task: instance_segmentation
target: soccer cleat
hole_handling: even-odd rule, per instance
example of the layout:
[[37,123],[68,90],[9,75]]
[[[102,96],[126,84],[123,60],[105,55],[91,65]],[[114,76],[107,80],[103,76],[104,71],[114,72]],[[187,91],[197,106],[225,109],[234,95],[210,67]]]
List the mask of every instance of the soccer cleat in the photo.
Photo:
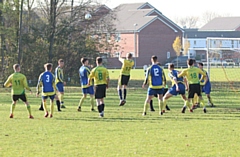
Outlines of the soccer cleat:
[[210,107],[217,107],[213,104],[210,104]]
[[63,105],[61,105],[61,108],[67,108]]
[[11,113],[9,117],[9,118],[13,118],[13,114]]
[[165,113],[165,110],[162,110],[163,113]]
[[94,108],[90,108],[92,109],[90,110],[94,112],[96,110]]
[[159,115],[163,115],[163,112],[160,112]]
[[61,112],[62,111],[59,107],[58,110],[58,112]]
[[197,105],[193,105],[192,108],[192,110],[197,109]]
[[170,111],[169,110],[171,109],[167,106],[169,105],[166,105],[166,110]]
[[154,109],[150,109],[151,112],[155,112],[155,110]]
[[44,116],[46,118],[47,118],[49,114],[48,113],[47,111]]
[[184,113],[185,113],[186,107],[185,105],[184,107],[183,107],[181,112]]
[[198,108],[200,108],[200,103],[197,103],[196,106]]
[[81,112],[81,107],[79,106],[77,110],[77,111]]
[[103,110],[100,114],[99,112],[99,117],[104,117],[104,113]]
[[30,114],[29,119],[33,119],[35,118],[31,115]]
[[39,107],[39,109],[40,111],[44,111],[44,109],[42,105]]
[[193,110],[191,109],[188,111],[193,112]]
[[207,112],[206,108],[204,108],[203,111],[205,114]]
[[52,116],[54,115],[50,114],[50,118],[54,117]]
[[146,112],[143,112],[142,116],[146,116]]
[[126,102],[125,100],[120,100],[120,102],[119,106],[123,106]]

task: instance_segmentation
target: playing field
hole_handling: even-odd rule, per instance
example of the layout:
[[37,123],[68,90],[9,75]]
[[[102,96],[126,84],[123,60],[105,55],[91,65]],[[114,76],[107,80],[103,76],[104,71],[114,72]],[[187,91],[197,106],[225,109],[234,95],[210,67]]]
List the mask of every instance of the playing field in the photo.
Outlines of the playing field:
[[[217,108],[207,108],[208,112],[204,114],[201,108],[194,110],[194,113],[187,112],[182,115],[181,110],[183,103],[180,97],[174,97],[167,102],[172,111],[166,112],[163,116],[159,116],[158,111],[157,99],[154,99],[154,105],[156,112],[148,112],[146,117],[142,116],[143,105],[146,95],[146,89],[139,88],[143,78],[140,77],[130,81],[132,87],[128,91],[127,102],[125,106],[121,107],[118,106],[119,101],[116,89],[116,80],[112,81],[111,87],[107,92],[105,115],[105,118],[99,118],[97,112],[91,112],[89,101],[85,100],[82,108],[82,112],[77,112],[77,107],[82,90],[78,87],[66,87],[65,104],[68,107],[61,112],[55,112],[53,118],[44,118],[44,112],[38,110],[40,99],[28,94],[28,98],[32,108],[32,112],[35,119],[28,119],[27,112],[22,102],[19,102],[16,107],[13,120],[9,118],[9,111],[11,102],[10,89],[0,89],[0,157],[19,156],[49,156],[54,157],[67,156],[71,157],[78,156],[85,156],[89,157],[96,156],[100,156],[104,157],[109,156],[126,156],[168,156],[172,157],[179,156],[204,156],[237,157],[240,153],[239,146],[240,148],[240,124],[239,97],[233,93],[228,95],[228,99],[221,91],[216,90],[212,92],[212,96]],[[118,72],[114,71],[113,73],[118,77]],[[112,73],[111,78],[115,77]]]

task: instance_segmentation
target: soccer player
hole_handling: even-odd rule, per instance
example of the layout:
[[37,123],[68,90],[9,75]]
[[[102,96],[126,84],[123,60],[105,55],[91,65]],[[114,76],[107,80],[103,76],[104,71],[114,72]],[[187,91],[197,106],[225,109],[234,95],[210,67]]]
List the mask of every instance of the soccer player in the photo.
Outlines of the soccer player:
[[[169,74],[168,75],[170,78],[172,82],[172,86],[167,92],[164,96],[163,99],[164,107],[163,107],[164,109],[166,105],[166,101],[171,97],[174,95],[175,96],[179,94],[180,94],[182,98],[184,101],[184,106],[188,106],[188,107],[191,113],[192,112],[193,112],[189,104],[185,94],[185,85],[186,79],[185,79],[182,77],[178,77],[179,71],[175,70],[174,68],[174,64],[172,63],[168,65]],[[165,111],[166,110],[161,111],[164,113]],[[183,114],[185,111],[184,109],[184,111]]]
[[151,59],[152,65],[148,68],[144,83],[143,82],[142,88],[146,87],[144,86],[148,84],[149,84],[147,95],[147,97],[144,104],[144,108],[143,113],[142,115],[145,116],[146,114],[147,109],[150,102],[156,93],[158,95],[159,107],[159,114],[161,114],[162,116],[163,102],[162,100],[163,96],[164,88],[166,84],[166,80],[165,75],[163,70],[157,63],[157,56],[152,56]]
[[55,78],[53,74],[51,73],[53,64],[49,63],[46,63],[44,66],[45,70],[46,71],[41,74],[40,75],[38,80],[37,89],[36,87],[37,92],[37,96],[39,96],[40,92],[40,88],[42,87],[42,100],[43,106],[45,113],[45,117],[48,117],[49,114],[47,109],[47,105],[46,101],[49,96],[50,100],[50,118],[54,117],[53,116],[54,104],[54,99],[56,95],[56,94],[55,90],[56,92]]
[[78,107],[78,111],[81,111],[81,107],[84,101],[84,99],[86,99],[88,93],[90,95],[91,107],[91,111],[94,111],[94,89],[92,84],[92,80],[90,83],[90,87],[88,84],[88,79],[90,72],[90,70],[88,66],[89,61],[88,59],[84,57],[85,58],[81,58],[81,61],[82,65],[79,70],[80,81],[81,83],[82,91],[83,95],[81,99],[80,100]]
[[67,108],[63,105],[64,103],[64,87],[66,84],[66,82],[64,80],[63,69],[64,63],[63,59],[59,59],[58,61],[58,65],[55,70],[55,79],[58,96],[59,100],[56,100],[57,108],[58,106],[58,111],[61,111],[60,107],[63,108]]
[[25,93],[25,89],[29,90],[32,94],[32,92],[28,85],[27,81],[26,76],[19,72],[21,71],[20,66],[19,64],[15,64],[13,65],[14,73],[9,76],[7,80],[4,84],[4,87],[8,87],[12,86],[11,94],[12,96],[12,102],[10,110],[10,118],[13,118],[13,114],[16,104],[17,100],[21,99],[25,104],[28,111],[29,117],[31,119],[33,119],[34,118],[31,113],[31,108],[27,100],[26,94]]
[[[203,63],[199,62],[201,63],[198,63],[198,66],[206,75],[205,81],[203,80],[200,81],[204,84],[202,87],[202,93],[203,91],[206,95],[208,99],[208,101],[211,107],[215,107],[215,105],[213,103],[212,99],[210,95],[211,90],[211,86],[210,79],[209,79],[207,71],[206,72],[203,68]],[[201,74],[199,77],[201,78]]]
[[199,77],[198,79],[199,74],[202,74],[204,78],[206,75],[201,69],[194,67],[194,63],[193,59],[189,59],[187,60],[188,68],[184,70],[179,74],[178,75],[179,79],[181,77],[186,77],[188,84],[189,88],[188,86],[189,93],[188,91],[188,100],[187,102],[182,109],[182,113],[185,113],[186,107],[187,105],[188,107],[191,100],[193,106],[194,104],[193,100],[195,92],[199,97],[200,101],[203,106],[203,112],[205,113],[207,112],[204,101],[201,94],[200,84]]
[[103,61],[101,57],[97,57],[96,60],[97,67],[96,67],[93,69],[92,69],[88,79],[88,85],[90,86],[92,79],[94,79],[95,91],[95,97],[98,109],[99,115],[100,117],[104,117],[104,107],[105,109],[104,99],[106,96],[106,89],[108,88],[109,80],[109,75],[108,71],[102,64]]
[[[117,91],[118,89],[118,94],[120,99],[120,103],[119,106],[123,106],[126,102],[127,91],[127,87],[130,77],[130,72],[134,64],[134,61],[132,59],[132,55],[131,53],[127,53],[126,55],[126,59],[121,58],[120,54],[119,57],[119,61],[122,62],[122,67],[120,72],[120,76],[119,77]],[[122,88],[123,90],[123,98],[122,95]]]

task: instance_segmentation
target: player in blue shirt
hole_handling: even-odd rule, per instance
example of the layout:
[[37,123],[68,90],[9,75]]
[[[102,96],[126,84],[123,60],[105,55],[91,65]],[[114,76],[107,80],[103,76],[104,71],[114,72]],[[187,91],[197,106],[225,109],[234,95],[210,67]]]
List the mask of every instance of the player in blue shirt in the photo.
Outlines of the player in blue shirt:
[[55,78],[53,74],[51,72],[52,68],[52,64],[51,63],[47,63],[43,66],[45,67],[45,72],[44,72],[41,74],[40,74],[37,86],[37,96],[38,96],[40,92],[40,88],[42,87],[42,98],[43,106],[45,113],[45,117],[48,117],[49,113],[48,113],[46,101],[49,96],[50,100],[50,118],[52,118],[53,117],[54,101],[55,96],[56,92]]
[[147,109],[150,103],[150,102],[156,93],[158,95],[159,105],[159,112],[162,116],[163,103],[162,98],[163,98],[164,88],[166,84],[166,80],[165,75],[163,70],[157,63],[157,56],[152,56],[151,59],[152,64],[147,70],[147,71],[144,83],[143,82],[142,88],[146,87],[144,86],[148,84],[149,84],[147,96],[144,106],[143,115],[144,117],[146,114]]
[[[174,63],[173,65],[172,63],[168,65],[169,74],[168,75],[172,82],[172,86],[167,92],[164,96],[163,98],[164,108],[165,109],[166,104],[166,102],[170,97],[175,96],[179,94],[180,94],[182,98],[184,101],[184,106],[188,106],[188,107],[191,113],[192,112],[193,112],[191,108],[189,103],[187,103],[187,99],[185,94],[186,86],[185,88],[186,83],[186,79],[185,79],[182,77],[178,77],[179,71],[175,70],[174,67]],[[163,114],[165,111],[165,110],[164,111],[163,109]],[[181,113],[185,113],[185,109],[184,112]]]
[[89,60],[86,58],[81,58],[81,61],[82,65],[79,70],[80,81],[81,83],[82,91],[83,95],[81,99],[80,100],[78,107],[78,111],[81,111],[81,107],[84,101],[84,100],[87,96],[88,93],[90,95],[91,107],[91,111],[94,111],[94,90],[92,82],[90,83],[92,84],[88,85],[88,77],[90,73],[90,70],[88,66]]

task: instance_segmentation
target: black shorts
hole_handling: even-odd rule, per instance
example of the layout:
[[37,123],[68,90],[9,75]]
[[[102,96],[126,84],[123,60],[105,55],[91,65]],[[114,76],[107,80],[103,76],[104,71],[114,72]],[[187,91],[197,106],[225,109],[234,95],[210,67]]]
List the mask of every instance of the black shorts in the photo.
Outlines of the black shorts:
[[188,98],[194,98],[194,96],[195,92],[198,96],[201,96],[201,91],[200,84],[190,84],[189,87]]
[[129,79],[130,79],[130,75],[126,76],[128,75],[121,75],[119,79],[119,85],[128,85]]
[[101,84],[103,85],[96,85],[95,88],[95,99],[101,99],[105,97],[106,97],[106,84]]
[[[169,88],[164,88],[164,91],[163,96],[167,93],[168,89]],[[156,95],[155,93],[154,97],[158,97],[157,93]]]
[[15,101],[19,100],[20,98],[23,102],[27,102],[27,99],[25,94],[21,94],[23,95],[12,95],[12,100]]

